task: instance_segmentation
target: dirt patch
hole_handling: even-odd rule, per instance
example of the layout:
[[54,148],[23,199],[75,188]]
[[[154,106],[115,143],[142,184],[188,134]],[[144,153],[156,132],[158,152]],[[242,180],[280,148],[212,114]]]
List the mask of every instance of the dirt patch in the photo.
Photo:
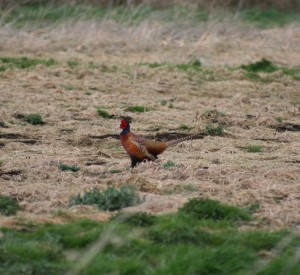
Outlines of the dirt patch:
[[300,131],[300,124],[286,123],[275,127],[276,130],[280,132],[289,131]]
[[[133,209],[157,213],[174,211],[191,197],[206,197],[242,207],[254,204],[259,206],[254,214],[272,227],[298,224],[300,218],[299,169],[300,142],[299,81],[282,74],[273,74],[259,80],[249,79],[238,66],[264,58],[270,59],[277,64],[296,66],[300,57],[299,46],[299,27],[291,25],[281,29],[258,30],[227,24],[212,22],[180,29],[171,24],[158,28],[151,24],[141,23],[138,27],[119,26],[111,22],[96,23],[80,22],[72,25],[58,26],[38,34],[6,28],[0,28],[2,55],[16,57],[23,56],[55,59],[59,64],[49,67],[41,65],[28,69],[11,69],[1,73],[0,132],[1,194],[17,197],[27,214],[37,219],[61,209],[67,209],[69,197],[96,187],[102,190],[112,184],[116,186],[127,184],[137,185],[146,202]],[[130,160],[119,141],[119,117],[132,116],[131,128],[134,133],[151,138],[163,140],[177,139],[197,133],[203,133],[192,139],[169,149],[154,163],[143,163],[134,169],[130,170]],[[42,115],[45,125],[31,125],[14,117],[16,113],[32,113]],[[199,71],[183,71],[174,65],[200,59],[204,68]],[[213,128],[220,124],[224,129],[224,137],[204,134],[208,126]],[[137,113],[126,111],[126,107],[134,105],[149,107],[149,112]],[[59,163],[81,167],[77,172],[59,170]],[[97,110],[101,106],[116,119],[107,119],[99,116]],[[261,152],[252,153],[245,150],[250,145],[261,146]],[[72,69],[68,64],[68,60],[78,60],[78,65]],[[163,66],[153,67],[146,65],[156,63]]]

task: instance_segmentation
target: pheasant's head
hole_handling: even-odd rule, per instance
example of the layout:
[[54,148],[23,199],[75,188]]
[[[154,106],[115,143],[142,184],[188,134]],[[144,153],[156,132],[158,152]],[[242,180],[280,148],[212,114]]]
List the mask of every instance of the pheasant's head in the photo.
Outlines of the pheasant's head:
[[123,129],[125,129],[129,124],[129,122],[128,122],[124,119],[122,119],[120,124],[120,128]]

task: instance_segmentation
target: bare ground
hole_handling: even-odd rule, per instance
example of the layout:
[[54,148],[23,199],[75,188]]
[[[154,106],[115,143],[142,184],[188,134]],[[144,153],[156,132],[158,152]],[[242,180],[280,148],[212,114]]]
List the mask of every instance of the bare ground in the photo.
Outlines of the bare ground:
[[[47,58],[51,57],[60,62],[57,66],[48,67],[41,65],[29,70],[7,70],[0,79],[0,187],[1,193],[17,198],[25,209],[14,218],[0,217],[0,226],[27,217],[31,219],[60,221],[61,209],[71,215],[85,215],[102,219],[93,208],[77,207],[67,210],[68,199],[72,196],[95,187],[104,189],[109,185],[119,186],[125,184],[136,184],[145,198],[144,204],[127,209],[129,211],[145,211],[156,213],[175,211],[190,197],[206,197],[242,207],[254,204],[260,205],[255,215],[272,227],[292,226],[300,223],[300,136],[298,127],[300,123],[300,82],[278,72],[261,76],[269,81],[256,82],[246,78],[242,70],[229,70],[226,66],[235,67],[264,58],[271,59],[276,65],[300,66],[300,28],[292,25],[279,29],[259,30],[240,26],[234,23],[222,23],[210,22],[196,26],[186,26],[162,25],[146,22],[134,27],[123,26],[110,22],[78,22],[32,31],[15,30],[7,26],[0,28],[1,39],[0,44],[1,56]],[[101,139],[101,135],[115,135],[119,133],[119,119],[103,119],[97,115],[97,106],[106,107],[108,112],[116,116],[128,115],[133,117],[132,131],[142,135],[173,132],[196,133],[203,130],[206,124],[213,122],[224,123],[227,134],[223,137],[209,137],[185,142],[165,152],[157,162],[143,164],[129,171],[129,160],[118,140],[112,137]],[[187,73],[167,66],[152,68],[139,63],[185,63],[196,58],[200,59],[205,69],[212,73],[188,77]],[[46,124],[37,127],[23,122],[16,114],[41,113]],[[124,111],[127,105],[143,105],[151,108],[151,112],[133,113]],[[58,167],[59,163],[78,165],[81,169],[78,173],[62,172]],[[260,153],[249,153],[244,149],[249,145],[260,145],[264,150]],[[225,117],[207,117],[202,114],[213,109],[223,112]],[[292,122],[296,131],[277,131],[276,127],[285,126]],[[72,70],[66,63],[71,59],[76,59],[80,64]],[[180,129],[182,123],[194,127],[190,132]],[[166,169],[162,165],[171,160],[177,166]],[[281,118],[283,122],[279,122],[274,118]]]

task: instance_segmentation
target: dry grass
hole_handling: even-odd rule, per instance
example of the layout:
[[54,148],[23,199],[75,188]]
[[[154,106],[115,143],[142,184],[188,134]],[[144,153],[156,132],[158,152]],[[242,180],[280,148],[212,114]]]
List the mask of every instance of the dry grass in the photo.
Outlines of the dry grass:
[[[246,29],[231,22],[219,24],[213,21],[180,28],[172,23],[161,25],[146,21],[137,26],[128,27],[112,22],[80,22],[32,31],[16,30],[8,26],[0,28],[0,48],[4,56],[21,56],[45,58],[51,57],[59,61],[59,65],[48,67],[41,65],[29,70],[6,70],[0,78],[1,99],[0,104],[0,119],[8,128],[0,127],[0,134],[11,133],[23,135],[22,139],[2,138],[0,144],[1,172],[21,170],[17,175],[3,174],[0,178],[1,194],[10,195],[18,199],[25,210],[25,217],[29,213],[37,219],[58,209],[65,209],[71,196],[95,187],[103,189],[108,185],[137,184],[147,200],[141,205],[130,208],[130,211],[143,210],[156,213],[174,211],[190,197],[201,196],[240,206],[259,204],[260,208],[254,214],[274,227],[297,224],[300,219],[299,174],[300,137],[299,132],[278,132],[272,127],[280,124],[273,118],[280,117],[287,122],[300,123],[299,114],[299,82],[274,72],[269,83],[254,82],[245,78],[241,70],[231,71],[225,66],[237,66],[258,60],[264,57],[280,65],[296,66],[300,56],[299,26],[288,25],[284,28],[264,30]],[[106,119],[98,116],[97,111],[98,106],[108,107],[107,111],[115,116],[128,115],[133,117],[132,130],[138,134],[149,135],[155,127],[160,133],[179,128],[183,124],[194,126],[190,133],[201,131],[211,120],[201,115],[208,110],[217,109],[227,116],[218,118],[226,125],[226,137],[206,137],[201,140],[188,141],[164,153],[157,162],[143,164],[133,170],[128,170],[129,160],[120,145],[119,141],[112,138],[100,139],[89,137],[119,133],[119,123],[118,119]],[[138,65],[142,63],[185,63],[198,57],[205,68],[210,68],[217,80],[189,80],[185,72],[165,67],[153,68]],[[39,126],[25,124],[13,116],[17,113],[27,114],[40,113],[46,124]],[[150,107],[152,111],[145,113],[124,112],[127,105],[138,105]],[[80,166],[79,172],[63,172],[58,167],[59,163]],[[190,184],[197,191],[187,192],[172,192],[172,187]],[[250,154],[243,149],[252,144],[264,147],[263,153]],[[69,59],[76,59],[80,64],[72,69],[66,64]],[[166,169],[162,165],[171,159],[177,166]],[[110,68],[116,66],[116,72],[106,72],[103,67]],[[173,108],[161,104],[162,100],[173,103]],[[23,142],[31,139],[37,139],[35,145]],[[87,64],[92,61],[97,65],[92,68]],[[96,161],[103,165],[86,165]]]

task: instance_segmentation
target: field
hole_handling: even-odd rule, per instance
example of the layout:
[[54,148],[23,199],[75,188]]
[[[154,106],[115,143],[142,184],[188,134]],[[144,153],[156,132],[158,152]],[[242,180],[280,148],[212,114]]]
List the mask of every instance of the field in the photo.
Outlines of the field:
[[[43,15],[33,19],[30,12],[24,10],[23,17],[2,15],[2,24],[0,28],[0,185],[1,195],[16,199],[23,210],[12,216],[0,215],[0,227],[22,229],[38,224],[62,224],[84,218],[92,220],[80,228],[88,228],[111,218],[112,213],[100,211],[95,206],[83,205],[68,206],[72,197],[96,189],[103,191],[110,187],[118,189],[122,186],[134,185],[142,199],[141,203],[124,209],[124,213],[146,212],[162,218],[177,214],[177,210],[192,198],[209,199],[248,210],[255,220],[235,227],[238,232],[258,230],[276,231],[273,245],[256,248],[260,252],[267,250],[269,261],[278,254],[269,251],[285,233],[281,229],[286,228],[290,233],[298,229],[300,221],[300,66],[300,26],[297,18],[278,13],[276,19],[260,17],[254,20],[247,14],[218,14],[198,13],[182,8],[154,11],[141,7],[122,11],[113,9],[98,19],[100,11],[72,20],[73,16],[62,19],[60,11],[53,10],[54,18]],[[130,170],[130,160],[118,140],[119,122],[122,116],[132,117],[131,129],[134,133],[148,137],[167,140],[198,133],[198,137],[170,148],[154,162],[144,163]],[[170,266],[157,273],[144,274],[183,274],[184,270],[171,271]],[[87,274],[97,274],[97,267],[90,267]],[[297,253],[290,257],[299,261],[299,236]],[[139,270],[140,266],[132,264],[130,272]],[[158,228],[149,232],[157,239]],[[298,264],[291,274],[297,274],[300,268]],[[227,274],[240,270],[238,266]],[[122,232],[130,229],[118,228]],[[277,274],[271,270],[267,274]],[[185,251],[182,246],[179,254]]]

